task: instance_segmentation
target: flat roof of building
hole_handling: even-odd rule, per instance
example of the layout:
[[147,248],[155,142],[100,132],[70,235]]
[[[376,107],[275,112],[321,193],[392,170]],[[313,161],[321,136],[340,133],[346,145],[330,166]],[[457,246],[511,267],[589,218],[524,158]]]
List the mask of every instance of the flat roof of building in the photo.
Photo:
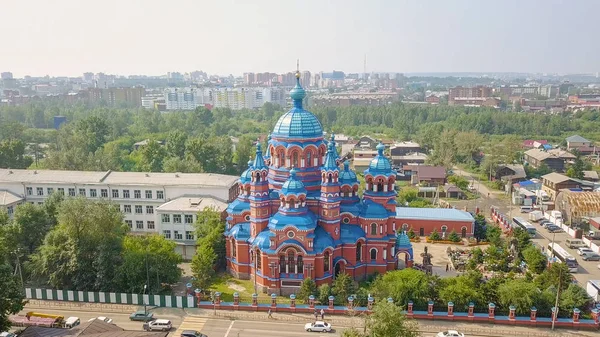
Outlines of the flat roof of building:
[[191,212],[196,213],[203,210],[208,207],[208,208],[212,208],[218,211],[224,211],[227,207],[227,203],[218,199],[212,197],[196,196],[184,196],[172,200],[158,207],[157,210],[161,211],[174,212]]
[[0,182],[35,183],[54,183],[77,184],[107,184],[130,185],[178,185],[207,186],[226,187],[233,186],[238,180],[237,176],[226,175],[211,173],[164,173],[152,172],[148,173],[140,172],[118,172],[108,171],[104,172],[90,171],[37,170],[0,169]]
[[468,212],[456,209],[448,208],[422,208],[400,207],[396,207],[396,218],[399,219],[431,220],[446,221],[464,221],[473,222],[474,220],[473,216]]

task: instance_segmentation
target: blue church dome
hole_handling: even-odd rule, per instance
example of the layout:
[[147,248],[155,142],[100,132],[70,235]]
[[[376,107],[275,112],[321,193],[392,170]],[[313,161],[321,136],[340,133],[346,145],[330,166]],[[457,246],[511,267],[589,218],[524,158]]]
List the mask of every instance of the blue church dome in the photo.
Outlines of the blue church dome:
[[323,136],[323,130],[321,124],[314,114],[302,108],[302,101],[305,97],[306,93],[299,83],[299,72],[296,75],[296,86],[291,90],[290,95],[293,100],[294,107],[281,116],[275,125],[272,135],[275,137],[284,138],[314,138]]
[[345,185],[345,184],[349,185],[353,185],[357,183],[358,183],[356,173],[349,169],[349,162],[345,161],[343,165],[344,165],[344,169],[343,170],[340,174],[339,179],[341,185]]
[[252,177],[252,161],[248,161],[248,168],[241,174],[240,181],[243,184],[251,181]]
[[364,200],[363,205],[360,216],[363,218],[370,219],[380,219],[389,217],[389,213],[387,209],[382,205],[371,200]]
[[300,180],[296,179],[296,175],[297,171],[294,167],[290,171],[290,175],[287,181],[282,185],[281,193],[284,195],[294,194],[295,195],[304,194],[308,193],[304,185]]
[[401,233],[397,234],[397,239],[395,245],[396,248],[410,248],[413,246],[412,245],[408,236],[403,232],[399,232]]
[[388,158],[384,156],[383,150],[384,152],[385,147],[381,142],[376,148],[379,154],[374,158],[373,158],[369,165],[369,169],[365,170],[365,174],[369,173],[374,174],[388,174],[392,172],[392,166]]

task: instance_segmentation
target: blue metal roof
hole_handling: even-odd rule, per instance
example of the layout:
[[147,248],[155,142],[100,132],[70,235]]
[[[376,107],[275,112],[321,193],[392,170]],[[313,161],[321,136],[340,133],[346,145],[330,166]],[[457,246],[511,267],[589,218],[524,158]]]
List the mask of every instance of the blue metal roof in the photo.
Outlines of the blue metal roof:
[[270,249],[270,238],[272,237],[276,237],[274,233],[267,229],[266,229],[259,233],[254,239],[251,243],[252,248],[253,247],[258,247],[261,251],[266,252],[272,251]]
[[388,175],[392,174],[392,166],[388,158],[384,156],[383,150],[384,152],[385,147],[381,142],[377,147],[378,155],[374,158],[371,161],[368,169],[364,171],[365,174],[369,174],[376,175],[381,174]]
[[252,178],[252,161],[248,161],[248,168],[241,174],[240,179],[240,183],[244,184],[250,182]]
[[228,205],[227,209],[227,213],[232,214],[240,214],[250,209],[250,205],[249,202],[243,201],[239,199],[236,199]]
[[317,227],[314,232],[315,235],[313,247],[315,251],[320,252],[324,251],[327,247],[331,247],[333,248],[335,247],[333,239],[329,233],[325,231],[322,227],[318,226]]
[[357,242],[361,238],[365,238],[365,233],[363,229],[358,225],[341,224],[340,226],[341,232],[340,239],[342,243],[347,244],[352,244]]
[[447,208],[422,208],[400,207],[396,207],[396,218],[401,219],[435,220],[448,221],[468,221],[473,222],[474,220],[473,216],[467,212],[455,209]]
[[256,155],[252,166],[254,170],[258,170],[267,169],[267,167],[265,164],[265,162],[262,154],[261,145],[260,143],[257,143],[256,148]]
[[250,238],[250,223],[248,222],[242,222],[244,223],[239,223],[233,226],[226,234],[226,235],[234,237],[236,241],[245,241]]
[[293,100],[294,107],[285,114],[280,117],[275,126],[272,135],[279,138],[314,138],[323,136],[323,130],[321,124],[314,114],[302,108],[302,101],[306,95],[306,93],[299,83],[299,77],[297,73],[297,82],[295,87],[291,90],[290,95]]
[[363,207],[360,216],[364,218],[373,219],[377,219],[386,218],[390,215],[387,209],[380,204],[376,203],[371,200],[365,200],[363,203]]
[[307,193],[306,189],[304,185],[300,180],[296,179],[296,175],[297,171],[295,168],[291,168],[288,180],[283,184],[281,191],[282,195],[288,195],[292,194],[294,195],[305,194]]
[[308,230],[315,229],[317,225],[317,219],[313,212],[308,211],[306,214],[299,215],[295,214],[285,214],[278,212],[270,218],[268,228],[275,230],[281,230],[288,226],[292,226],[300,230]]
[[358,183],[356,173],[349,169],[349,162],[345,160],[344,164],[344,168],[342,172],[340,173],[339,180],[341,185],[345,185],[345,184],[353,186],[353,185]]
[[342,203],[340,206],[340,212],[342,213],[347,212],[357,216],[360,214],[361,209],[361,205],[359,202],[358,197],[356,203],[346,204]]
[[397,234],[397,239],[395,245],[396,248],[410,248],[413,246],[412,245],[409,238],[404,232],[401,232]]
[[334,145],[335,144],[330,142],[328,146],[328,148],[324,165],[323,164],[323,169],[328,171],[339,170],[337,163],[336,165],[336,160],[338,156],[337,154],[337,150]]

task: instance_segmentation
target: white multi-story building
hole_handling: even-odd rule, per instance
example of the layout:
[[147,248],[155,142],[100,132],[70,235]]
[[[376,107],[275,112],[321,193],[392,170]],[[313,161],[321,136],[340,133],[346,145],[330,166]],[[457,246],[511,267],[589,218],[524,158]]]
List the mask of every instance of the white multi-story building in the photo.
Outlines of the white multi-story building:
[[288,94],[288,90],[281,88],[268,87],[258,88],[241,88],[221,88],[214,91],[214,106],[221,108],[229,108],[233,110],[248,109],[254,109],[262,107],[267,101],[285,107]]
[[208,88],[169,88],[164,91],[164,96],[167,110],[193,110],[200,106],[213,103],[213,92]]
[[5,209],[11,216],[19,204],[27,202],[41,204],[51,193],[60,193],[70,197],[81,196],[91,199],[105,199],[117,203],[124,215],[124,220],[133,233],[159,233],[178,243],[177,251],[187,259],[192,257],[195,251],[195,238],[193,232],[193,224],[196,220],[196,214],[207,206],[213,207],[219,211],[224,211],[228,203],[234,200],[237,195],[237,177],[233,176],[205,173],[163,173],[68,171],[44,170],[24,170],[0,169],[0,209]]

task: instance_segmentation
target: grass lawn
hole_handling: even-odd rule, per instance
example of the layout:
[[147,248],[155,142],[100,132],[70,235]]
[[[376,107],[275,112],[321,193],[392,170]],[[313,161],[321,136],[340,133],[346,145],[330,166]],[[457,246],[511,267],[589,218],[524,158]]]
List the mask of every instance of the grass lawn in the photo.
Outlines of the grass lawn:
[[[253,280],[243,280],[237,279],[226,273],[221,273],[216,277],[214,282],[209,288],[210,291],[215,292],[220,292],[222,301],[229,302],[233,302],[233,294],[238,291],[241,302],[251,302],[254,291],[254,284]],[[270,303],[271,297],[270,295],[262,293],[259,288],[258,299],[259,303]],[[277,297],[277,303],[289,303],[289,297]]]

